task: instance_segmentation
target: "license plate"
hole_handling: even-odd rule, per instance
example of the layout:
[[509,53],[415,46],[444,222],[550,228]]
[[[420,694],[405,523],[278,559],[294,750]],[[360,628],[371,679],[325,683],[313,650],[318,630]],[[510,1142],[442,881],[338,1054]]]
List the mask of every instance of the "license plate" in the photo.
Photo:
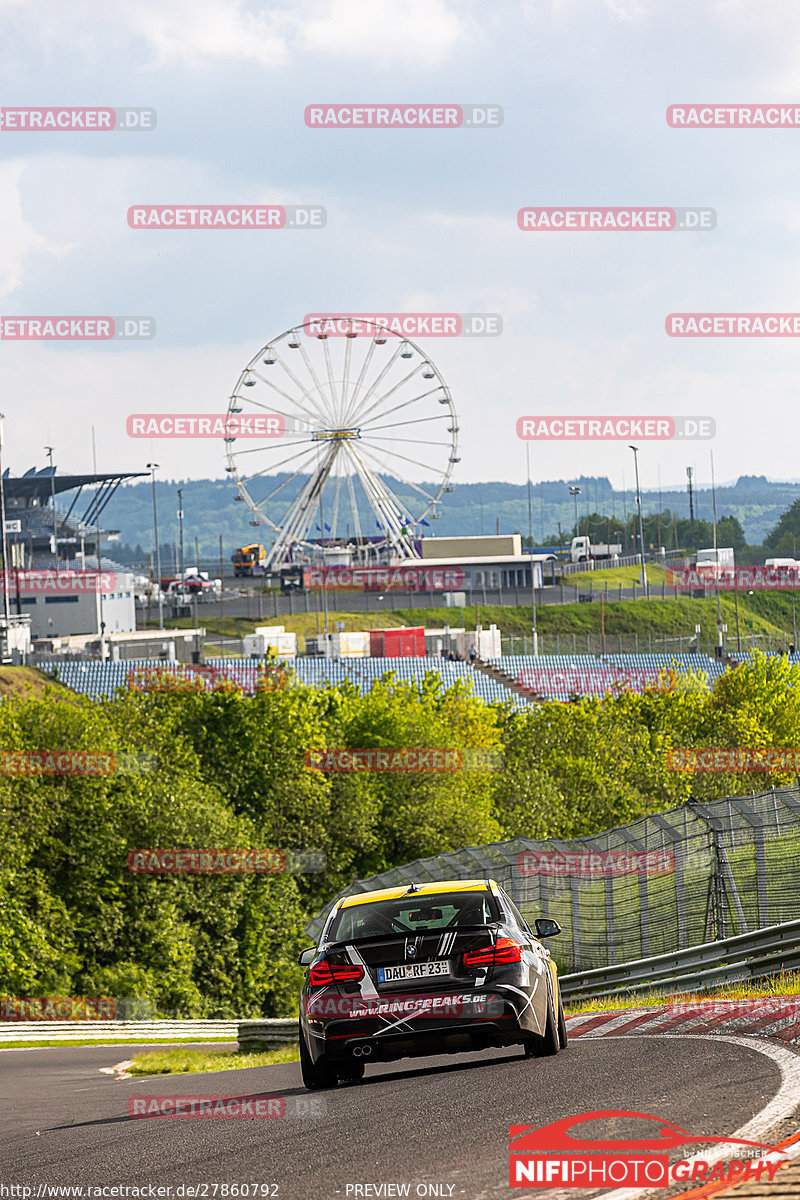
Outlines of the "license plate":
[[442,976],[450,976],[449,963],[446,959],[434,962],[406,964],[377,969],[379,983],[403,980]]

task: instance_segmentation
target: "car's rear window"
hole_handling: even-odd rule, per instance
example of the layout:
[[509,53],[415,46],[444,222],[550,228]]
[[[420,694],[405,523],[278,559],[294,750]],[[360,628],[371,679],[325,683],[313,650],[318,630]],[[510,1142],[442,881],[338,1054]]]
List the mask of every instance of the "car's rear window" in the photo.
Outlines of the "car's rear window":
[[423,896],[411,894],[397,899],[369,902],[342,908],[325,936],[327,941],[350,941],[381,936],[406,936],[457,928],[486,925],[496,919],[488,892],[455,892]]

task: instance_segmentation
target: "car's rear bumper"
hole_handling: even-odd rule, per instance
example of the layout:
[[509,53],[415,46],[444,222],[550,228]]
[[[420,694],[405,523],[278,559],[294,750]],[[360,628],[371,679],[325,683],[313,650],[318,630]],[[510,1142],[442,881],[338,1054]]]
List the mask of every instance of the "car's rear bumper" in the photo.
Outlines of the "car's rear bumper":
[[483,1018],[463,1020],[403,1022],[400,1028],[373,1019],[308,1022],[308,1047],[314,1061],[322,1054],[332,1063],[354,1061],[392,1061],[400,1058],[462,1052],[519,1044],[531,1038],[531,1032],[520,1025],[516,1012],[506,1005],[506,1012]]

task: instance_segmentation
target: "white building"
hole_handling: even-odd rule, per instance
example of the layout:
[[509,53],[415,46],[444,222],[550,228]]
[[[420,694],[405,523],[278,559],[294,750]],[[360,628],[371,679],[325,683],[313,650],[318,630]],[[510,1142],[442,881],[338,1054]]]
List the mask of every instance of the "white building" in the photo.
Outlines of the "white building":
[[71,581],[71,586],[58,587],[59,575],[76,577],[77,572],[19,572],[19,598],[12,578],[10,589],[10,609],[15,613],[18,601],[22,613],[31,617],[31,637],[38,639],[84,634],[100,635],[102,621],[106,635],[117,632],[132,632],[136,627],[133,574],[120,572],[108,576],[112,590],[103,593],[88,587],[84,590]]

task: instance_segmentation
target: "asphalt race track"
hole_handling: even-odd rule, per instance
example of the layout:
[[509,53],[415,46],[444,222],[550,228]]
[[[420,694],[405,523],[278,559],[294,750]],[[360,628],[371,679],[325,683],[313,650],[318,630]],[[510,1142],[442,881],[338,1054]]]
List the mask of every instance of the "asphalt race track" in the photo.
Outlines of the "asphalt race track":
[[[298,1064],[199,1075],[138,1077],[119,1080],[98,1072],[136,1054],[137,1047],[60,1048],[0,1053],[0,1183],[29,1185],[35,1199],[38,1185],[173,1185],[173,1197],[179,1184],[278,1184],[268,1192],[282,1200],[327,1200],[381,1196],[381,1191],[348,1191],[348,1185],[409,1183],[412,1197],[421,1183],[441,1185],[427,1195],[465,1198],[543,1196],[542,1191],[508,1187],[508,1126],[513,1123],[546,1124],[559,1118],[599,1109],[631,1109],[667,1119],[697,1134],[730,1135],[760,1111],[782,1086],[779,1065],[751,1047],[711,1038],[647,1037],[577,1039],[555,1059],[529,1060],[510,1050],[370,1066],[363,1082],[312,1095],[303,1090]],[[127,1100],[135,1095],[253,1096],[266,1093],[285,1096],[287,1112],[281,1119],[134,1118],[127,1115]],[[310,1100],[324,1112],[299,1114]]]

